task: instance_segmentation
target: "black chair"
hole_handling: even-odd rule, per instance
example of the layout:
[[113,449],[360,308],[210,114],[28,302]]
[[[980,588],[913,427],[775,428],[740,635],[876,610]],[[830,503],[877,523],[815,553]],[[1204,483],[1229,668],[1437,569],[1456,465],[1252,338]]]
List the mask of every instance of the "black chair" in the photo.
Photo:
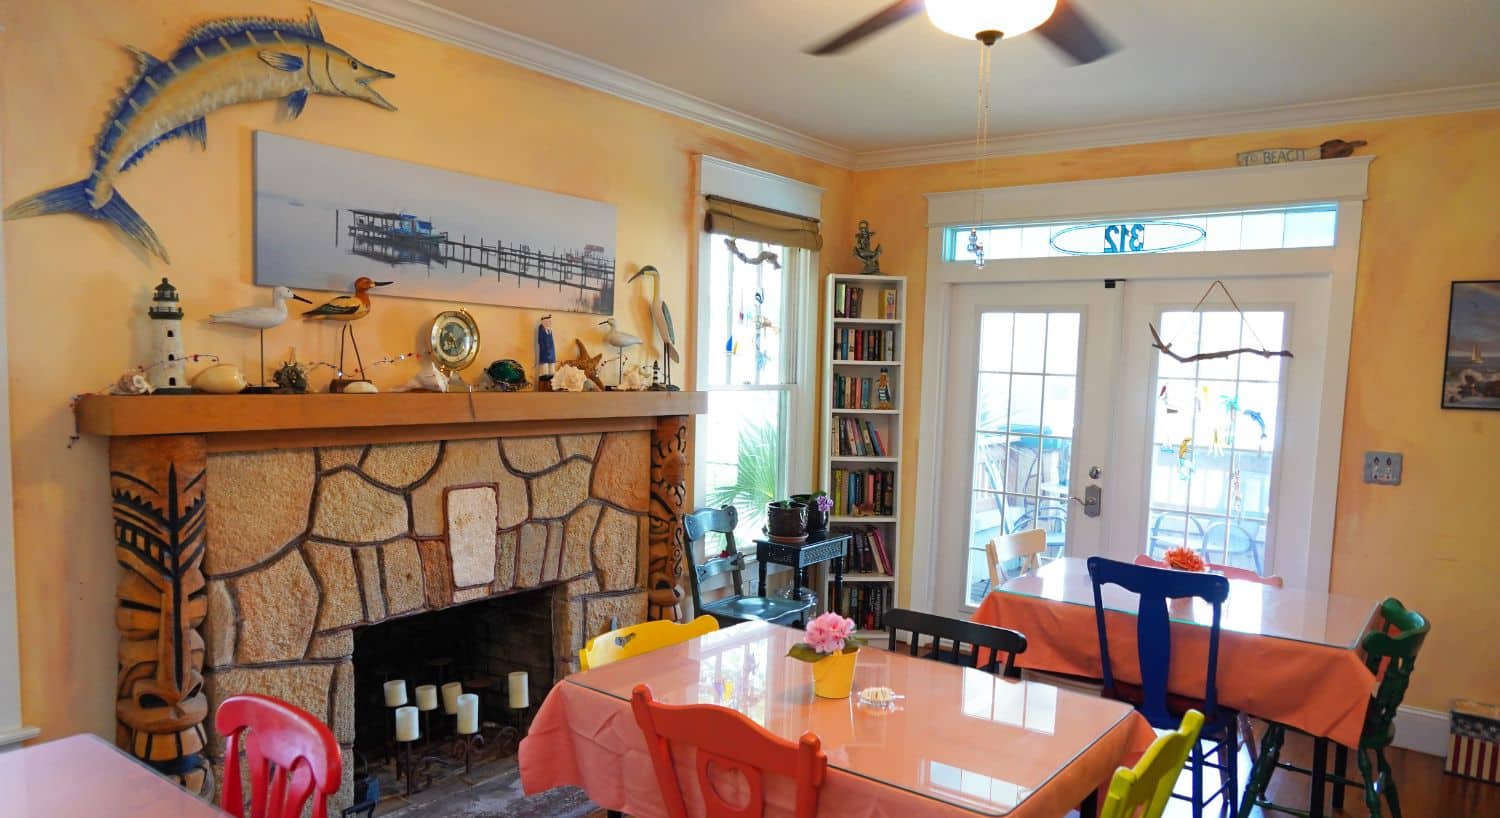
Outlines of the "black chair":
[[[693,570],[689,574],[694,605],[697,613],[713,615],[722,627],[752,620],[758,620],[784,625],[802,622],[815,606],[813,600],[796,600],[744,594],[743,585],[744,558],[736,549],[733,533],[738,521],[737,510],[732,506],[727,505],[718,509],[701,509],[684,516],[683,526],[686,537],[686,553]],[[706,602],[701,597],[701,585],[706,579],[726,573],[732,575],[733,595]],[[697,556],[709,532],[724,534],[729,556],[710,559],[698,566]]]
[[[1218,705],[1216,684],[1222,608],[1230,589],[1225,576],[1135,565],[1094,556],[1085,563],[1092,581],[1105,696],[1130,703],[1157,729],[1172,729],[1190,708],[1204,713],[1205,723],[1191,753],[1191,797],[1172,795],[1191,802],[1194,818],[1201,818],[1206,804],[1217,796],[1230,818],[1238,814],[1237,754],[1238,712]],[[1171,664],[1169,599],[1200,598],[1212,606],[1204,696],[1200,701],[1171,693],[1167,687]],[[1142,681],[1139,686],[1116,680],[1110,657],[1106,610],[1102,597],[1103,586],[1112,584],[1139,595],[1135,623],[1138,663]],[[1213,794],[1203,794],[1203,768],[1218,769],[1224,783]],[[1208,741],[1219,755],[1217,764],[1207,761],[1202,742]]]
[[[1010,629],[903,609],[892,609],[885,612],[883,621],[888,633],[888,649],[895,652],[897,644],[897,631],[910,632],[910,654],[958,665],[966,665],[992,673],[1000,672],[1002,665],[1000,655],[1004,653],[1003,674],[1011,678],[1019,678],[1019,670],[1015,666],[1015,656],[1027,650],[1027,639],[1023,634]],[[924,654],[919,653],[919,644],[923,636],[932,636],[932,650]],[[981,649],[989,650],[987,661],[980,663]],[[944,650],[944,639],[950,643],[950,648]],[[966,652],[961,649],[966,644],[971,648]]]

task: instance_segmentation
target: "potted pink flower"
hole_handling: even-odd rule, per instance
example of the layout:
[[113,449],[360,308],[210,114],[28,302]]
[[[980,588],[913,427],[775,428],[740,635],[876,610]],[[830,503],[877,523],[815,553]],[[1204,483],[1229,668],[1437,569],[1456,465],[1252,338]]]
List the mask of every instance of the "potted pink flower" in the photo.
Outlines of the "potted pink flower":
[[859,649],[865,641],[854,635],[855,622],[832,611],[816,617],[806,624],[805,641],[796,644],[787,652],[789,657],[812,664],[815,694],[824,698],[847,698],[852,691],[854,670]]

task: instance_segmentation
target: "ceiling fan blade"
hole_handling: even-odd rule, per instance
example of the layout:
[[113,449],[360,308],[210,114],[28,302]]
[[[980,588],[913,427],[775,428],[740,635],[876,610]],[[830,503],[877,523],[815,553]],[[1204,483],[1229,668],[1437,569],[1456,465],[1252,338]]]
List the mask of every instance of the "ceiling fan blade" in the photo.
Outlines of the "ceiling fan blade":
[[864,39],[923,10],[925,0],[898,0],[890,5],[847,30],[839,34],[814,48],[808,49],[806,53],[816,56],[825,56],[835,54]]
[[1094,62],[1118,50],[1118,46],[1080,10],[1067,0],[1060,0],[1051,18],[1037,28],[1036,32],[1045,38],[1077,64],[1084,64]]

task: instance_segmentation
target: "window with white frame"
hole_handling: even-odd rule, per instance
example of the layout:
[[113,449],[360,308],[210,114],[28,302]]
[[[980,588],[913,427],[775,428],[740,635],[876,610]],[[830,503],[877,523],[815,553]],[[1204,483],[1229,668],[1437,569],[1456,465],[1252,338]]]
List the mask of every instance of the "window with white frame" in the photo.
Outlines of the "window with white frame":
[[[801,183],[704,156],[699,180],[710,207],[700,246],[697,292],[696,388],[708,394],[708,412],[698,418],[695,452],[694,507],[734,506],[740,516],[735,541],[742,551],[753,550],[753,539],[763,536],[766,503],[806,489],[811,471],[814,366],[811,322],[815,321],[814,275],[821,190]],[[712,539],[705,545],[709,556],[719,553],[724,542]]]

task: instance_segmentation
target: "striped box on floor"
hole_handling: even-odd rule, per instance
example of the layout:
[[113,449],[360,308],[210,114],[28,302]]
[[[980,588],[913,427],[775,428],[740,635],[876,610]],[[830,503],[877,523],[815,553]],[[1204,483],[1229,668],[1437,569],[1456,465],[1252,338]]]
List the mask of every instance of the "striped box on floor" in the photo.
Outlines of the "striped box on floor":
[[1456,700],[1452,706],[1450,728],[1450,740],[1444,768],[1446,773],[1500,784],[1500,706],[1465,700]]

